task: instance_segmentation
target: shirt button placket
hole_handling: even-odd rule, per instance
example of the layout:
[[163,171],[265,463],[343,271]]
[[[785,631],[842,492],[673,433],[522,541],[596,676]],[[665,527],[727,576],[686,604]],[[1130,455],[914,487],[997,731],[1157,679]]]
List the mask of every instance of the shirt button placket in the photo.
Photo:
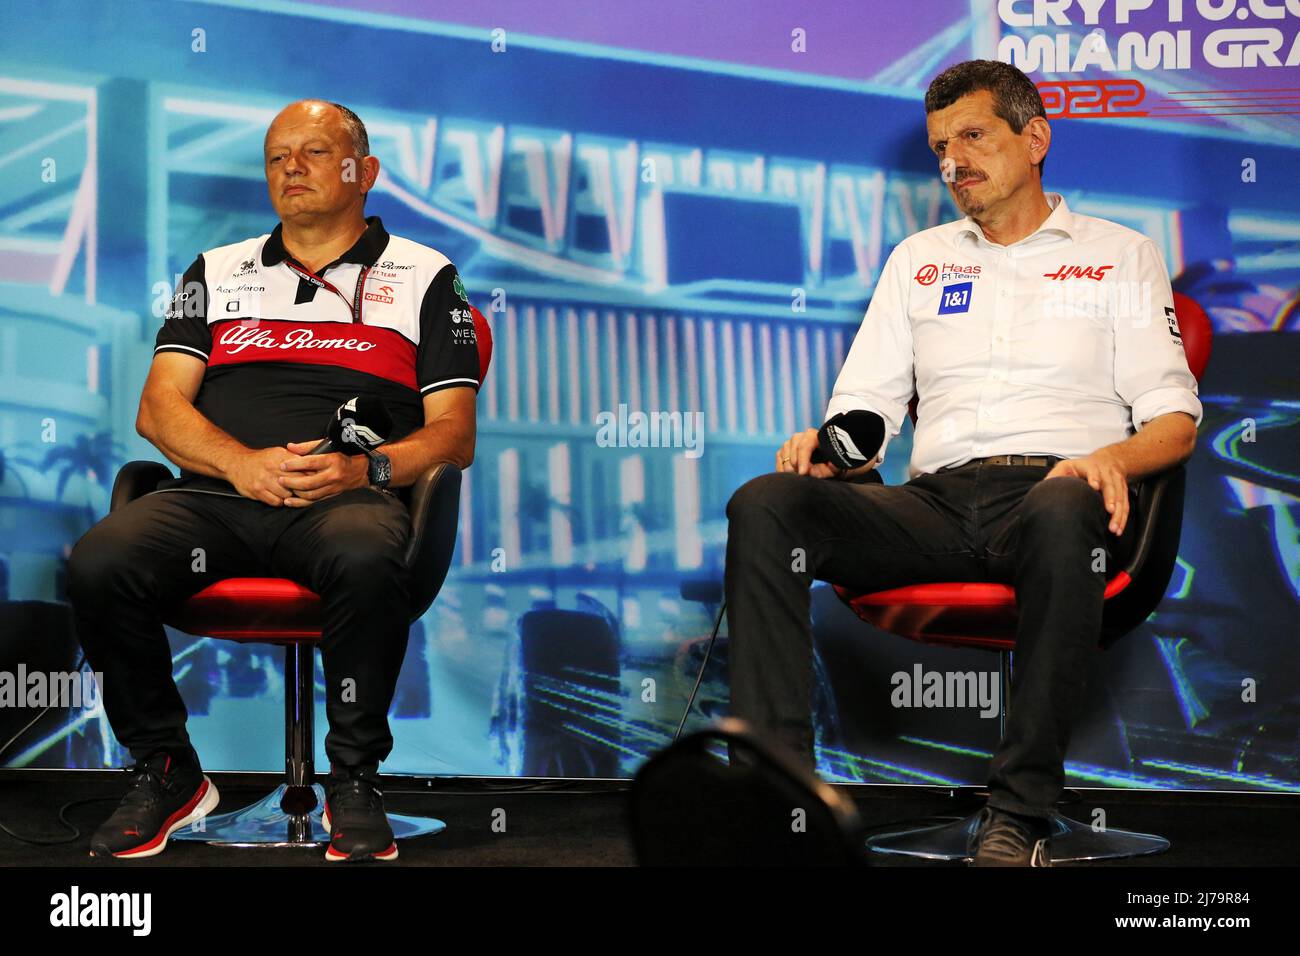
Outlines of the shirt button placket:
[[1001,398],[1001,383],[1005,380],[1009,351],[1009,328],[1013,297],[1014,269],[1007,269],[1011,259],[1010,251],[1004,248],[1000,250],[994,266],[994,280],[996,287],[992,310],[989,377],[983,392],[978,412],[976,440],[972,452],[977,457],[981,457],[986,449],[985,441],[988,424],[992,418],[991,409]]
[[994,338],[993,349],[995,373],[994,380],[1000,383],[1004,382],[1009,371],[1009,347],[1011,320],[1015,305],[1015,294],[1016,272],[1014,262],[1016,257],[1010,249],[1003,250],[1003,274],[999,276],[999,300],[993,332]]

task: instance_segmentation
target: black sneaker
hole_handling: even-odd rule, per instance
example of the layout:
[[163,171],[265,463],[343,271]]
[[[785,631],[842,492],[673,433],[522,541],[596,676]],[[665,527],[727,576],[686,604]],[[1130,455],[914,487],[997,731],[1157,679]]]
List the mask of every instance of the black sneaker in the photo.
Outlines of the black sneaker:
[[326,782],[326,799],[322,822],[331,839],[325,855],[328,862],[373,860],[391,861],[399,856],[392,829],[384,811],[382,795],[376,771],[335,767]]
[[972,866],[1022,866],[1041,867],[1050,866],[1047,841],[1052,831],[1048,819],[1016,815],[985,806],[981,811],[976,831],[972,839]]
[[127,792],[117,809],[96,831],[90,842],[89,855],[132,859],[148,857],[162,852],[170,835],[180,828],[207,815],[219,802],[219,792],[202,771],[192,752],[187,759],[178,759],[169,753],[158,751],[132,766],[122,769],[131,775]]

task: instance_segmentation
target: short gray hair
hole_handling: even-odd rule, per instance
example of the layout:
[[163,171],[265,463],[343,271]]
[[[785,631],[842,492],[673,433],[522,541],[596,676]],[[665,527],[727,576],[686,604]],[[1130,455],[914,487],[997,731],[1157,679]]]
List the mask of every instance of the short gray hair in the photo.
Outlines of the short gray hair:
[[[924,104],[926,114],[948,107],[962,97],[980,90],[988,90],[993,94],[994,114],[1006,121],[1015,134],[1020,134],[1031,119],[1037,116],[1046,118],[1046,112],[1040,95],[1035,85],[1025,73],[1010,64],[992,60],[969,60],[950,67],[937,76],[930,84],[925,95]],[[1038,164],[1041,178],[1045,165],[1045,157]]]
[[329,104],[339,110],[343,117],[343,124],[352,142],[355,157],[359,160],[369,155],[369,148],[368,135],[364,124],[356,113],[342,104],[333,102]]

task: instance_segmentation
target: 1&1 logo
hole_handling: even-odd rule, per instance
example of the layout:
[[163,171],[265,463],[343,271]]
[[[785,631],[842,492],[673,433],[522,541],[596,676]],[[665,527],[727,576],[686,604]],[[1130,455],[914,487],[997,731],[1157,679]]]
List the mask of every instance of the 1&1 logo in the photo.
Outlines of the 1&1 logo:
[[941,295],[939,315],[969,312],[972,287],[972,282],[968,281],[944,286]]

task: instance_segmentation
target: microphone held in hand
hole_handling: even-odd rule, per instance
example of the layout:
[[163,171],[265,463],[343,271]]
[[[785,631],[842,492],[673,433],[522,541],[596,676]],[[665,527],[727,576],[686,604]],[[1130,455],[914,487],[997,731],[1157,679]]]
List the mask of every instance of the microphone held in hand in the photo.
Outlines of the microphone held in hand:
[[852,470],[874,461],[883,443],[885,435],[884,421],[879,414],[865,410],[856,410],[834,415],[818,430],[818,447],[811,453],[810,463],[829,463],[842,470]]
[[326,431],[326,438],[310,451],[312,455],[339,452],[350,455],[368,454],[371,449],[384,443],[392,428],[392,417],[382,400],[365,396],[358,396],[341,405],[331,418]]

